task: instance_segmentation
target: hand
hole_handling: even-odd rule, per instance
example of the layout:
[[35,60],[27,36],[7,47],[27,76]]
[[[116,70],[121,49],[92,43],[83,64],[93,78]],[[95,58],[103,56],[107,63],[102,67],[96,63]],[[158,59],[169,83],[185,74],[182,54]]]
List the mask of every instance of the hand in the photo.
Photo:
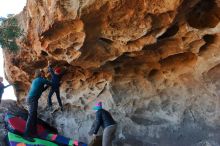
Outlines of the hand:
[[48,66],[51,66],[51,63],[49,59],[48,62]]
[[93,131],[90,130],[88,133],[89,136],[92,136],[93,135]]
[[19,85],[17,83],[13,83],[9,85],[13,86],[15,88]]

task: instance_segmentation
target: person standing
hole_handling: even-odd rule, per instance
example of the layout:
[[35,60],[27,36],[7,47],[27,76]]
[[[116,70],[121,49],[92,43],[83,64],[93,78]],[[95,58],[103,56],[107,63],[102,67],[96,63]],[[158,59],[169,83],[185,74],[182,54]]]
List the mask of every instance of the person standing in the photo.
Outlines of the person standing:
[[112,142],[116,132],[117,125],[115,121],[112,117],[110,113],[106,110],[102,108],[102,102],[98,102],[93,109],[96,110],[96,118],[91,128],[91,130],[89,134],[91,135],[92,134],[95,138],[97,134],[100,127],[102,127],[104,129],[102,142],[102,146],[112,146]]
[[51,79],[52,85],[50,91],[48,95],[48,106],[51,110],[52,108],[52,99],[51,99],[54,93],[56,93],[57,100],[61,109],[61,111],[63,111],[63,107],[60,95],[60,81],[65,72],[62,72],[61,68],[57,67],[53,70],[54,69],[50,66],[52,65],[49,65],[48,69],[51,75]]
[[42,94],[48,87],[48,86],[52,85],[52,83],[44,78],[44,73],[40,70],[36,70],[35,74],[35,78],[32,82],[31,87],[29,91],[28,95],[26,99],[28,107],[28,118],[26,124],[24,135],[24,139],[28,140],[29,141],[34,142],[34,139],[30,136],[37,133],[37,117],[38,101]]
[[10,86],[12,85],[10,84],[6,86],[4,86],[3,81],[3,77],[0,77],[0,103],[1,105],[2,96],[4,92],[4,89]]

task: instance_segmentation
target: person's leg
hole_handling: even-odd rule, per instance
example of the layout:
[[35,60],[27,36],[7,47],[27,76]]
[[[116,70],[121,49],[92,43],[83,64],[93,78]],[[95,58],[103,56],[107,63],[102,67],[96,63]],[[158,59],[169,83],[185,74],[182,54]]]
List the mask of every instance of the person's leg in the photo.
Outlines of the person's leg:
[[0,103],[1,105],[2,95],[3,93],[0,93]]
[[33,104],[30,102],[26,103],[28,104],[28,116],[25,129],[24,136],[29,136],[32,128],[33,120]]
[[53,93],[54,95],[54,91],[51,87],[48,97],[48,107],[51,107],[52,105],[52,98],[51,100]]
[[116,125],[112,125],[112,126],[107,127],[104,129],[102,142],[102,146],[112,146],[112,141],[114,137],[116,130]]
[[29,141],[35,141],[31,138],[30,137],[31,132],[33,129],[33,124],[35,117],[34,112],[35,114],[34,108],[35,110],[35,106],[34,102],[30,101],[28,103],[28,118],[26,124],[24,135],[24,138]]
[[32,126],[32,127],[31,130],[32,128],[31,135],[35,136],[36,134],[37,136],[37,111],[35,111],[33,112],[33,116],[32,123],[33,121]]
[[60,96],[60,90],[59,89],[55,90],[55,91],[57,98],[57,100],[59,104],[59,105],[61,108],[62,109],[63,108],[62,103]]
[[116,131],[117,127],[117,125],[116,124],[112,126],[112,132],[110,138],[110,139],[111,145],[112,143],[115,138]]
[[36,102],[34,107],[33,114],[33,122],[32,126],[33,124],[32,131],[32,135],[36,135],[37,133],[37,114],[38,102]]

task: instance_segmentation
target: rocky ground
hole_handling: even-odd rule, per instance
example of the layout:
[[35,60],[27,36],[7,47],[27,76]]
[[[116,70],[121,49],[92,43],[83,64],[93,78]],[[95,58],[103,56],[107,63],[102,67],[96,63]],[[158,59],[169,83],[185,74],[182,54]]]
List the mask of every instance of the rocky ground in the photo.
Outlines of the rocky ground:
[[7,130],[5,129],[5,125],[3,117],[5,113],[10,112],[10,113],[25,112],[25,110],[21,107],[16,102],[12,100],[2,100],[2,102],[0,106],[0,132],[1,130],[0,135],[0,146],[6,146],[4,140],[5,142],[5,138],[7,134]]

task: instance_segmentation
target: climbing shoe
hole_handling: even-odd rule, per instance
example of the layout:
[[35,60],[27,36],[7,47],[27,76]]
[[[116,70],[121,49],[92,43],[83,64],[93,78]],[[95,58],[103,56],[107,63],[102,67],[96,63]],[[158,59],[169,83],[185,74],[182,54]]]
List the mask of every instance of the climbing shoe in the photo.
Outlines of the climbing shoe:
[[46,110],[53,111],[53,107],[51,106],[47,106]]
[[63,107],[60,108],[62,112],[64,111]]

